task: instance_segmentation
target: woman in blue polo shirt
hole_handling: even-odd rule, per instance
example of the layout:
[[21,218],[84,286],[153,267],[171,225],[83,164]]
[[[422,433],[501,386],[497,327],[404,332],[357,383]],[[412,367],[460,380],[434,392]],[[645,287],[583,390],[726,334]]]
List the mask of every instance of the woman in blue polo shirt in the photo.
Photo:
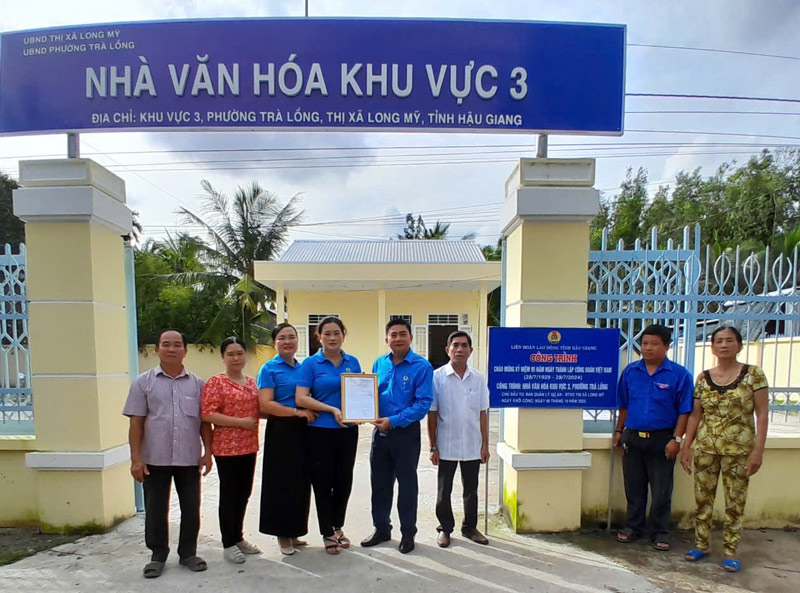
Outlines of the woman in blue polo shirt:
[[326,552],[333,555],[339,554],[341,548],[348,548],[351,542],[342,532],[349,497],[351,492],[359,429],[355,425],[347,426],[342,423],[341,398],[341,374],[346,373],[361,373],[361,368],[358,360],[341,349],[346,333],[345,325],[336,317],[326,317],[318,324],[317,333],[321,347],[317,353],[304,361],[296,390],[296,403],[300,407],[315,411],[320,416],[308,426],[308,462],[320,529]]
[[258,375],[259,401],[261,412],[269,416],[264,442],[260,519],[259,530],[264,533],[277,536],[281,552],[288,555],[293,554],[295,545],[306,545],[299,537],[307,533],[310,498],[310,482],[306,457],[307,422],[315,420],[318,414],[310,410],[297,408],[295,402],[295,391],[300,375],[300,365],[295,358],[298,347],[297,330],[287,322],[274,327],[272,334],[273,344],[278,354],[263,365]]

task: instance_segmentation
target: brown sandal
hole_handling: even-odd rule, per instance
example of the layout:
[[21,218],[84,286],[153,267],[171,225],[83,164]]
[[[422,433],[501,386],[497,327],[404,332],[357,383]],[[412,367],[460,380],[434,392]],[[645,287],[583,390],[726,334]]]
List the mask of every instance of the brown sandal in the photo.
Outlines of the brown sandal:
[[351,545],[351,541],[345,535],[341,529],[336,529],[334,533],[334,537],[338,542],[341,548],[348,549]]
[[336,538],[332,536],[333,537],[323,537],[323,541],[326,553],[332,555],[338,555],[340,552],[340,543]]

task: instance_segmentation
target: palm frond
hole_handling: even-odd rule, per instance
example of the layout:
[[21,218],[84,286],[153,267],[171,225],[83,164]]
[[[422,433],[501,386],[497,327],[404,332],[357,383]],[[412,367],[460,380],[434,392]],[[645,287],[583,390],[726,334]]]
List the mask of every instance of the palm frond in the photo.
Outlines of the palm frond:
[[228,284],[232,284],[236,282],[237,278],[228,274],[225,274],[212,271],[204,271],[200,272],[187,272],[156,275],[152,276],[162,278],[167,281],[190,286],[215,282],[219,282]]
[[220,260],[227,262],[226,267],[230,270],[239,269],[238,262],[239,258],[237,253],[214,228],[201,217],[184,208],[179,211],[188,222],[202,226],[207,234],[211,236],[216,250],[220,254],[225,256]]

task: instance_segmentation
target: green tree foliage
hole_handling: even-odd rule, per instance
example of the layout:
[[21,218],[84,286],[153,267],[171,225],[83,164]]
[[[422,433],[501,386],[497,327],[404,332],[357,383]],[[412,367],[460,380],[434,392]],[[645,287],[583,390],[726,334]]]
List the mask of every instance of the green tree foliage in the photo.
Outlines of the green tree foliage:
[[[225,302],[229,299],[229,287],[224,281],[210,282],[207,276],[204,282],[191,283],[186,281],[191,275],[205,273],[205,265],[199,260],[205,246],[199,238],[185,234],[180,234],[174,237],[170,236],[164,241],[149,241],[134,253],[138,336],[139,345],[155,343],[161,331],[166,328],[176,328],[182,330],[190,343],[212,343],[205,335],[208,327],[214,319],[218,318]],[[233,333],[236,321],[232,315],[225,321],[229,332]]]
[[482,246],[481,249],[487,261],[501,261],[502,257],[502,239],[500,239],[495,246],[487,245]]
[[626,244],[630,244],[642,235],[643,229],[642,223],[647,201],[647,172],[641,167],[634,177],[632,174],[632,168],[628,168],[625,179],[620,186],[621,192],[615,201],[613,210],[609,213],[613,225],[611,235],[612,242],[616,243],[621,240]]
[[0,246],[10,244],[16,252],[17,246],[25,241],[24,232],[24,223],[14,215],[13,210],[12,192],[19,187],[17,181],[0,171]]
[[[298,209],[299,197],[295,196],[284,205],[275,194],[265,190],[255,181],[247,187],[238,187],[232,198],[218,191],[208,181],[202,180],[201,185],[205,193],[201,217],[184,208],[182,212],[187,222],[202,226],[206,234],[199,257],[206,269],[201,272],[189,272],[174,278],[190,285],[201,284],[213,286],[220,282],[229,288],[227,298],[221,302],[218,314],[209,324],[201,340],[217,343],[231,333],[240,336],[249,350],[259,343],[269,343],[269,329],[273,323],[267,305],[274,300],[274,292],[254,279],[255,262],[273,260],[288,243],[290,229],[299,223],[304,213]],[[230,331],[229,321],[235,319],[235,331]]]
[[711,177],[703,177],[699,168],[691,172],[679,171],[671,188],[660,186],[650,198],[648,194],[647,172],[640,168],[635,177],[629,169],[617,200],[603,202],[601,211],[591,224],[591,241],[593,250],[600,247],[603,227],[609,227],[611,242],[623,239],[628,246],[637,239],[648,240],[651,227],[657,228],[661,248],[669,238],[680,242],[684,227],[700,224],[704,241],[714,245],[717,254],[736,245],[748,245],[757,250],[768,247],[788,254],[800,238],[800,151],[788,150],[775,153],[766,150],[743,164],[723,163]]

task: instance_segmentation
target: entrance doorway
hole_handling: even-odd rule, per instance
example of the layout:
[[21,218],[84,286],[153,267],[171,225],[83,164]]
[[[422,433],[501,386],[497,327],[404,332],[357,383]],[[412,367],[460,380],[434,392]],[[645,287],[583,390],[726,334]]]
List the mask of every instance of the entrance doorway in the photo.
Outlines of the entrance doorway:
[[427,343],[428,359],[434,369],[441,367],[450,361],[445,350],[447,343],[447,339],[450,334],[458,329],[458,324],[459,318],[457,314],[428,314],[428,339]]

